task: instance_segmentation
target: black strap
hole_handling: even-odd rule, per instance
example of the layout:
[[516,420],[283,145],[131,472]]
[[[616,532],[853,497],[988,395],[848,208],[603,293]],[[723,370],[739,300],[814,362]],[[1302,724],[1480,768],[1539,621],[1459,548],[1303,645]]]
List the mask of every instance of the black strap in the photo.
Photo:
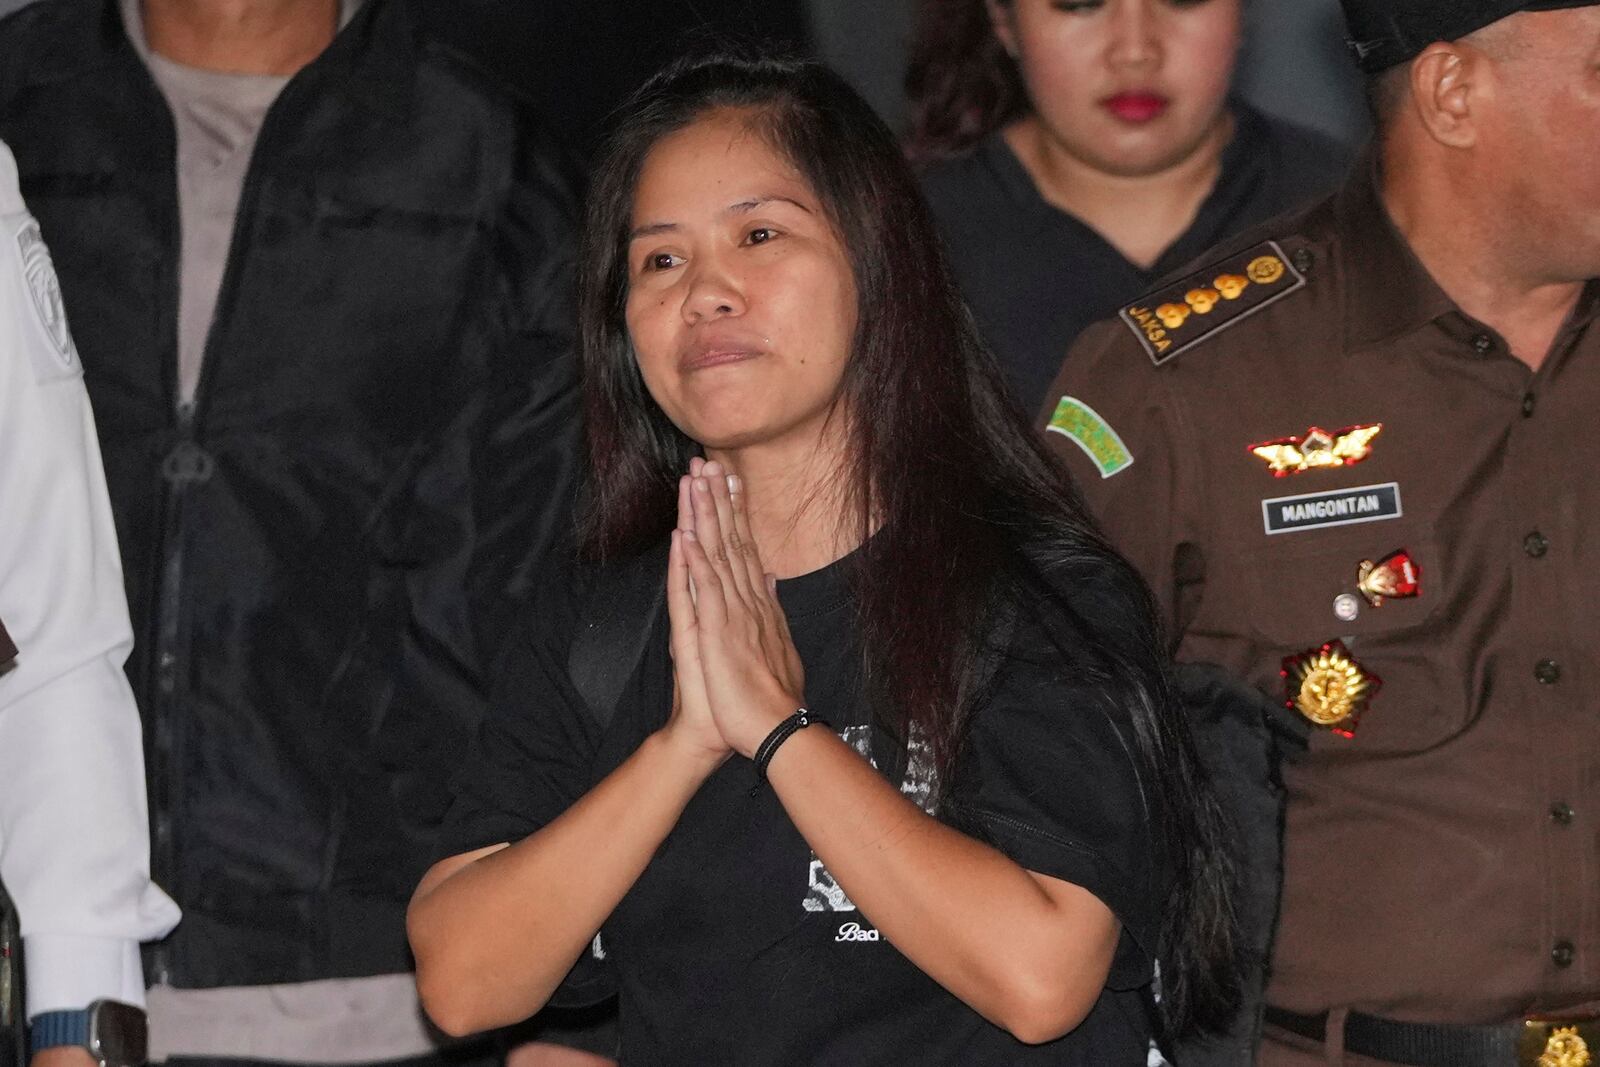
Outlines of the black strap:
[[[567,665],[571,683],[602,731],[609,727],[626,686],[643,657],[665,602],[666,548],[595,569],[581,610],[582,628],[569,650]],[[616,978],[609,960],[605,956],[598,936],[548,1002],[557,1009],[588,1008],[617,994]]]
[[[1508,1067],[1517,1063],[1518,1048],[1523,1032],[1522,1025],[1494,1026],[1468,1026],[1401,1022],[1352,1011],[1345,1020],[1344,1047],[1350,1053],[1410,1067]],[[1305,1015],[1269,1006],[1265,1010],[1265,1021],[1272,1025],[1318,1043],[1326,1041],[1328,1014]]]
[[4,889],[0,885],[0,1067],[24,1067],[28,1062],[26,1018],[24,1012],[22,942],[17,915]]
[[569,651],[568,666],[570,680],[602,730],[609,726],[626,685],[639,666],[665,604],[666,549],[658,549],[599,570],[583,612],[586,623]]
[[752,757],[757,781],[750,792],[752,797],[758,794],[762,785],[767,781],[768,766],[780,747],[799,731],[810,726],[819,725],[832,729],[832,724],[825,720],[814,716],[808,709],[802,707],[774,728],[759,745]]

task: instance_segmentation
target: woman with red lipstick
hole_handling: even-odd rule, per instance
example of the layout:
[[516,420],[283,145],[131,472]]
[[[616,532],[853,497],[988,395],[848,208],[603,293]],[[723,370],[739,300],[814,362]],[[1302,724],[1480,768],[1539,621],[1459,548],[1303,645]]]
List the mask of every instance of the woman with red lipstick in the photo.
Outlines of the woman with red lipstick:
[[[628,108],[593,185],[579,271],[592,500],[579,564],[551,578],[509,642],[477,753],[459,777],[442,859],[419,886],[408,918],[422,999],[435,1021],[455,1034],[516,1022],[555,996],[575,1005],[619,991],[623,1065],[1145,1065],[1152,1039],[1218,1018],[1232,999],[1231,911],[1210,795],[1197,770],[1185,722],[1171,704],[1147,591],[1091,528],[1063,474],[1014,408],[961,307],[915,182],[890,132],[838,78],[816,64],[716,58],[685,62],[657,77]],[[1157,960],[1164,989],[1159,1010],[1151,993]]]
[[1346,150],[1323,136],[1257,112],[1228,94],[1241,37],[1244,0],[924,0],[908,81],[914,116],[908,151],[924,168],[924,184],[965,296],[1026,411],[1037,412],[1071,342],[1085,326],[1111,315],[1210,246],[1333,188],[1349,163]]

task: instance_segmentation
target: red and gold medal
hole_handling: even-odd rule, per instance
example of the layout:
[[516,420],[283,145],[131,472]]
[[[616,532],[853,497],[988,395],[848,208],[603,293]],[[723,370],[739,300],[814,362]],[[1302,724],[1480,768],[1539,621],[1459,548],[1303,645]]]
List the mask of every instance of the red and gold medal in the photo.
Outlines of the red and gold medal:
[[1314,724],[1325,727],[1342,736],[1352,737],[1359,719],[1382,684],[1380,679],[1368,672],[1354,659],[1341,641],[1335,640],[1322,646],[1284,659],[1281,672],[1286,682],[1287,697],[1286,706],[1298,711]]
[[1421,569],[1406,549],[1399,549],[1378,561],[1364,560],[1358,564],[1358,589],[1373,608],[1381,607],[1386,599],[1405,599],[1417,597],[1421,592]]

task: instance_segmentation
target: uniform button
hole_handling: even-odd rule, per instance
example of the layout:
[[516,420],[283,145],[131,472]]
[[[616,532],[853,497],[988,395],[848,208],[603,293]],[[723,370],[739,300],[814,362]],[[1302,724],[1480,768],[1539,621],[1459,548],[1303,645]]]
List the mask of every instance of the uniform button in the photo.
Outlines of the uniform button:
[[1547,538],[1538,531],[1534,531],[1526,536],[1524,540],[1524,548],[1527,555],[1533,558],[1542,558],[1547,554],[1550,544]]
[[1559,968],[1568,968],[1575,962],[1576,948],[1570,941],[1563,940],[1556,943],[1553,947],[1551,953],[1552,962]]
[[166,651],[161,653],[159,660],[160,669],[164,671],[170,670],[176,665],[176,655],[170,651]]
[[1562,802],[1553,803],[1550,809],[1550,818],[1559,825],[1564,826],[1571,825],[1575,817],[1575,811],[1568,803]]
[[1552,685],[1560,681],[1561,671],[1559,664],[1552,660],[1541,660],[1535,667],[1534,675],[1538,683],[1546,685]]
[[1472,344],[1475,350],[1482,355],[1486,355],[1490,353],[1494,347],[1494,342],[1492,337],[1486,333],[1479,333],[1473,337]]
[[1530,417],[1534,414],[1535,406],[1535,397],[1533,393],[1529,392],[1524,395],[1521,404],[1521,410],[1524,417]]
[[1302,247],[1294,252],[1291,261],[1296,270],[1303,274],[1310,271],[1314,263],[1314,256],[1310,249]]

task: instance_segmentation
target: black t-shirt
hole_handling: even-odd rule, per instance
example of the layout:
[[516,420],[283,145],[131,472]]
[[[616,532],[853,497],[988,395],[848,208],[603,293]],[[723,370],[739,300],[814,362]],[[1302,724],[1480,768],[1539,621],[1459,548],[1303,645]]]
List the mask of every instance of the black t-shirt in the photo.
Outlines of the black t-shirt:
[[1219,179],[1192,224],[1147,271],[1131,262],[1089,226],[1045,201],[1002,135],[996,132],[962,157],[930,165],[923,175],[923,187],[950,254],[955,275],[982,334],[1001,362],[1017,399],[1029,415],[1037,414],[1073,340],[1088,326],[1113,314],[1219,242],[1272,217],[1319,198],[1338,186],[1351,163],[1350,151],[1325,136],[1235,104],[1236,133],[1223,155]]
[[[1056,1043],[1028,1047],[988,1022],[908,962],[859,912],[795,829],[771,788],[757,790],[751,762],[735,757],[708,778],[638,882],[604,925],[598,944],[619,990],[624,1067],[661,1064],[1021,1065],[1026,1064],[1143,1065],[1152,1039],[1151,962],[1168,881],[1165,853],[1133,761],[1131,721],[1087,652],[1083,627],[1129,617],[1134,601],[1113,583],[1090,582],[1053,624],[1019,611],[1008,653],[998,661],[989,698],[974,712],[969,743],[937,816],[988,842],[1028,869],[1080,885],[1107,902],[1124,926],[1108,987],[1083,1025]],[[672,680],[665,609],[608,728],[601,730],[571,683],[567,659],[585,612],[585,579],[558,579],[534,601],[501,663],[494,702],[472,759],[459,776],[443,854],[520,840],[555,818],[632,753],[668,716]],[[866,758],[879,749],[862,696],[862,658],[845,561],[778,586],[806,674],[806,702]],[[926,809],[931,779],[913,744],[901,790]]]

